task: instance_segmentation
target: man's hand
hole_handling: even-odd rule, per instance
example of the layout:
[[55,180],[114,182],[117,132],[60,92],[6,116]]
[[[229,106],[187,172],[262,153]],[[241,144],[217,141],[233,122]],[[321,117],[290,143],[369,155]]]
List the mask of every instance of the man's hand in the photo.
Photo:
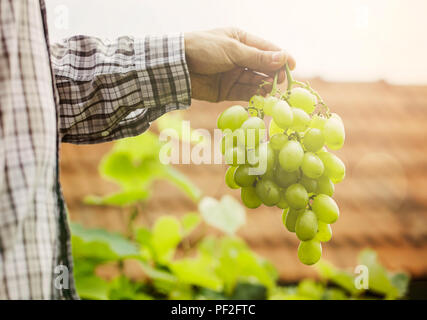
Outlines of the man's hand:
[[[285,80],[284,66],[287,62],[292,70],[295,66],[295,60],[288,54],[274,44],[235,28],[226,28],[200,32],[193,32],[184,34],[185,44],[185,52],[190,74],[192,91],[192,98],[214,102],[226,100],[243,100],[248,101],[257,91],[262,81],[271,81],[275,73],[280,70],[278,80],[279,84]],[[260,93],[265,95],[269,87],[263,87]]]

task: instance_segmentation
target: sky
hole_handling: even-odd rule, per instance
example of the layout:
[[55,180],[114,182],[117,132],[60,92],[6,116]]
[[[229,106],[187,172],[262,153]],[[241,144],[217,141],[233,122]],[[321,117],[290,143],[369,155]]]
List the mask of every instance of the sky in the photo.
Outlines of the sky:
[[147,34],[159,34],[191,31],[231,26],[235,26],[274,42],[292,54],[297,60],[296,76],[304,78],[318,77],[331,81],[355,81],[359,82],[383,80],[396,84],[427,84],[427,0],[301,0],[297,1],[275,0],[179,0],[46,0],[51,41],[55,41],[77,34],[82,34],[105,38],[110,40],[122,35],[141,37]]

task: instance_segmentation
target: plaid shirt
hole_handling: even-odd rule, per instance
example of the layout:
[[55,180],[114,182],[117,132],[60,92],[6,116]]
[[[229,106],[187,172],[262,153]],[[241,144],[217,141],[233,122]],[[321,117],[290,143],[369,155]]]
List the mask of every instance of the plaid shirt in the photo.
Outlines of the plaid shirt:
[[[58,147],[60,142],[85,144],[97,143],[140,134],[148,128],[151,122],[168,111],[186,108],[191,102],[189,75],[185,59],[183,35],[148,37],[139,40],[123,36],[116,41],[108,44],[96,38],[84,36],[76,36],[49,47],[48,43],[44,0],[0,0],[0,239],[0,299],[70,299],[77,298],[72,277],[72,262],[66,212],[58,179]],[[65,265],[70,273],[69,289],[59,289],[54,284],[56,275],[55,267]]]

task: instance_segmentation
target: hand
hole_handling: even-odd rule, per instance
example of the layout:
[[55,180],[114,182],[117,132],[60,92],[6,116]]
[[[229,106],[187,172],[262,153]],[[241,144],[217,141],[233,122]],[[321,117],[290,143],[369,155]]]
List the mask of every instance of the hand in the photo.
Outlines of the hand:
[[[227,100],[236,101],[247,101],[256,93],[263,81],[273,82],[272,78],[277,71],[279,71],[278,83],[282,83],[285,79],[284,66],[287,62],[291,70],[295,68],[295,61],[291,56],[274,44],[235,28],[227,28],[208,31],[186,33],[184,37],[186,58],[190,73],[192,92],[192,98],[214,102]],[[265,95],[272,87],[265,86],[260,90],[260,94]]]

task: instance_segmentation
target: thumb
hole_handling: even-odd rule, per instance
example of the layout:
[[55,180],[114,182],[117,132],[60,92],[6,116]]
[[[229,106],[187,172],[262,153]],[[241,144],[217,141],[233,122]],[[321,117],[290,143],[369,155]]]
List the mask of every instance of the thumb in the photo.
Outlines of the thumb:
[[289,56],[285,51],[266,51],[251,47],[241,43],[234,47],[234,48],[230,54],[230,56],[235,64],[239,65],[240,67],[247,68],[260,72],[268,72],[275,71],[281,68],[285,65],[288,60]]

